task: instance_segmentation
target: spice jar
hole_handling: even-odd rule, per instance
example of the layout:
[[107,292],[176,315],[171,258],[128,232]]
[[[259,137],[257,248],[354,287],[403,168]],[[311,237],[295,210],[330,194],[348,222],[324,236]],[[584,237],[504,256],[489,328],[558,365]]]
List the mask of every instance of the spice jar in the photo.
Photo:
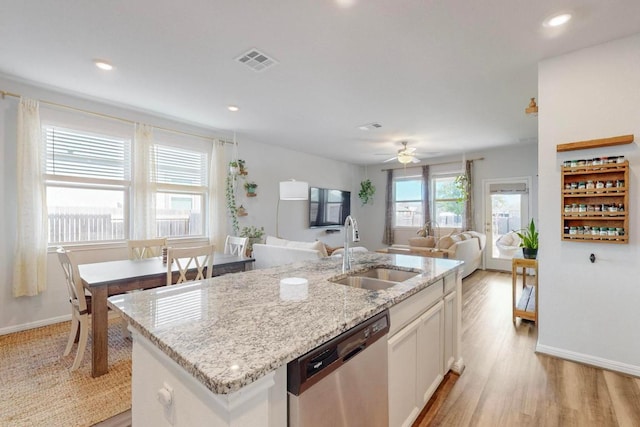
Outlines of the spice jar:
[[586,189],[594,189],[595,187],[595,185],[593,181],[592,180],[588,180],[586,183]]
[[613,181],[606,181],[605,188],[613,188],[614,184],[613,186]]
[[605,184],[603,183],[605,182],[599,181],[596,182],[596,187],[597,189],[601,189],[604,188]]
[[592,227],[591,231],[591,235],[594,236],[598,236],[600,232],[600,227]]

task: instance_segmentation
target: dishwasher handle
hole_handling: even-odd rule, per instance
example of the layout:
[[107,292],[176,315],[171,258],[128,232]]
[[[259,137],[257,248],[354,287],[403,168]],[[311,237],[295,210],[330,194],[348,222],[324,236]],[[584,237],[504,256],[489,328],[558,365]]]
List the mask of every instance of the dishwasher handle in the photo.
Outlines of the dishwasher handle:
[[337,350],[344,363],[366,348],[368,337],[364,337],[359,339],[358,339],[353,342],[349,342],[342,348]]

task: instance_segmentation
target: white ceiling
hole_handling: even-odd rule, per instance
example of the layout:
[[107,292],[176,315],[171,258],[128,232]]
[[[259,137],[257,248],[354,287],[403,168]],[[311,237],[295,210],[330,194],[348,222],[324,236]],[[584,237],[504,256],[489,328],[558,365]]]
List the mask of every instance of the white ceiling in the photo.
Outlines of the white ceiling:
[[[0,0],[0,73],[169,116],[219,130],[226,137],[237,131],[239,141],[246,139],[360,164],[378,163],[394,154],[404,139],[421,153],[449,154],[537,140],[537,120],[523,114],[530,97],[537,96],[537,63],[542,59],[640,32],[640,1],[636,0],[297,0],[191,1],[159,0]],[[262,72],[255,72],[234,60],[250,48],[256,48],[276,59],[278,64]],[[543,28],[542,20],[559,11],[571,11],[575,17],[564,29]],[[94,58],[106,58],[117,67],[113,72],[102,72],[91,63]],[[382,129],[361,131],[358,126],[372,122],[381,123]],[[242,108],[235,114],[225,108],[231,103]]]

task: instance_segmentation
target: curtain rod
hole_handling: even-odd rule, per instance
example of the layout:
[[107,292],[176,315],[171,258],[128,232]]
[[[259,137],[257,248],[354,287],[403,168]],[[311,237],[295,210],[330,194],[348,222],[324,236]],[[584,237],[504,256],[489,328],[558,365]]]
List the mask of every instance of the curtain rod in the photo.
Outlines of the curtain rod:
[[[53,102],[44,100],[39,100],[40,103],[83,113],[113,120],[119,121],[130,124],[136,124],[137,122],[127,119],[102,113],[99,113]],[[217,139],[224,143],[234,145],[234,142],[225,139],[201,135],[184,131],[180,131],[173,129],[153,125],[152,127],[159,130],[177,134],[181,134],[207,140],[213,140]],[[0,91],[0,94],[3,100],[7,96],[18,98],[22,97],[21,95],[5,91]]]
[[[391,168],[381,169],[381,171],[397,170],[401,170],[407,168],[417,168],[421,166],[423,166],[423,164],[417,164],[414,166],[405,167],[403,166]],[[455,164],[459,164],[462,162],[460,161],[448,161],[450,162],[432,163],[428,163],[430,164],[425,163],[424,165],[432,166],[439,165]],[[466,160],[470,161],[474,162],[472,161],[484,160],[484,157],[478,157],[480,158],[466,159]]]

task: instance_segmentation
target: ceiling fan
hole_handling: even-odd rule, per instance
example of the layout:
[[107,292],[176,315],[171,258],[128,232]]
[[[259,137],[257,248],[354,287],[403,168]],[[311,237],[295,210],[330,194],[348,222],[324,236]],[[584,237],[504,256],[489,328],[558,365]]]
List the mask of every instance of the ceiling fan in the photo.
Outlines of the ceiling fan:
[[407,147],[407,141],[401,141],[403,147],[397,151],[397,155],[382,162],[386,163],[397,159],[400,163],[404,164],[413,163],[418,163],[421,161],[416,157],[415,148],[411,147]]

